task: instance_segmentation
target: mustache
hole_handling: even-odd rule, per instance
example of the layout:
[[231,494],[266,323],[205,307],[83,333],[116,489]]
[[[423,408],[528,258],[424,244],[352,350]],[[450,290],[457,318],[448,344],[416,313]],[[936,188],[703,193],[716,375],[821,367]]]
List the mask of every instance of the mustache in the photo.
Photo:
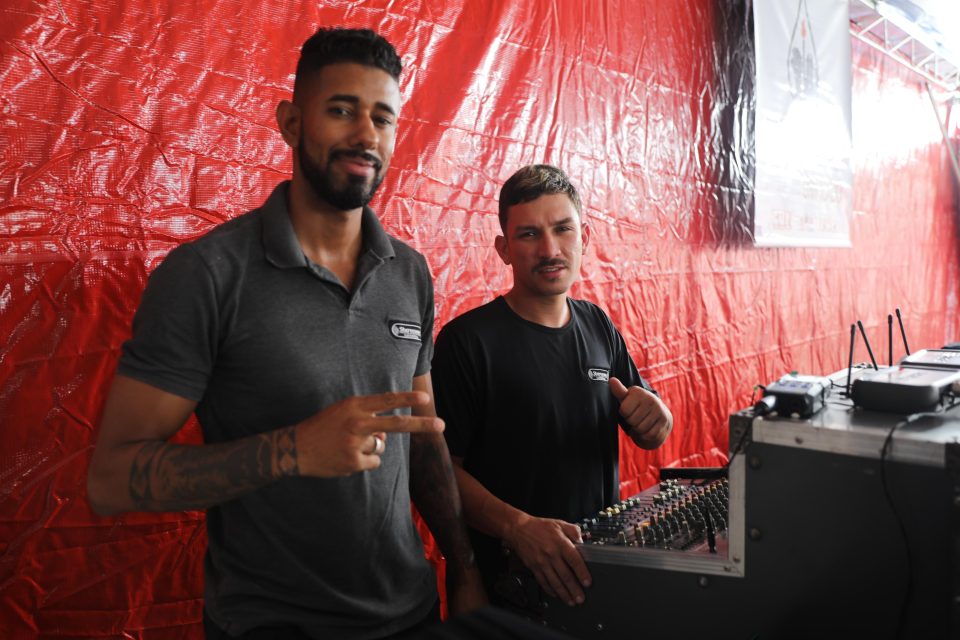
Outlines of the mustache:
[[367,152],[355,150],[338,150],[340,151],[335,151],[330,154],[330,161],[342,158],[351,158],[360,160],[371,163],[378,172],[382,167],[382,163],[379,158]]
[[533,270],[538,270],[546,268],[556,267],[560,267],[569,268],[569,263],[562,259],[551,259],[547,260],[543,260],[537,263]]

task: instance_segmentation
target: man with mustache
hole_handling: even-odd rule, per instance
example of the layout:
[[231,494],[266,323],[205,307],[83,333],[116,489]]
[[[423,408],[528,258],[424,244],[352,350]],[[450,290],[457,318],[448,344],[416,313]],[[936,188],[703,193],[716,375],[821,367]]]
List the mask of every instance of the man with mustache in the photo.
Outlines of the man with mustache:
[[510,582],[502,579],[507,569],[506,549],[531,570],[545,591],[571,605],[582,603],[591,575],[573,543],[582,541],[579,528],[572,523],[619,500],[618,455],[618,425],[643,449],[659,447],[671,431],[673,419],[667,407],[639,375],[623,339],[606,314],[594,304],[569,297],[568,290],[577,277],[590,234],[576,189],[562,171],[548,164],[521,168],[501,188],[498,213],[503,234],[494,240],[498,255],[513,270],[514,286],[507,294],[452,320],[439,333],[432,367],[438,413],[446,423],[445,435],[453,459],[465,513],[484,582],[494,602],[509,600]]
[[[433,404],[430,368],[434,314],[433,288],[423,256],[387,234],[367,204],[382,180],[393,153],[400,107],[400,60],[390,43],[368,30],[321,29],[302,46],[292,101],[283,100],[275,111],[280,132],[293,152],[293,179],[278,185],[263,205],[172,251],[150,278],[106,403],[88,478],[89,498],[97,512],[207,510],[208,551],[205,560],[205,630],[208,638],[327,638],[360,639],[417,637],[422,627],[439,618],[435,579],[411,516],[411,497],[445,553],[450,611],[455,614],[486,602],[460,511],[453,470]],[[195,412],[206,444],[192,447],[168,441]]]

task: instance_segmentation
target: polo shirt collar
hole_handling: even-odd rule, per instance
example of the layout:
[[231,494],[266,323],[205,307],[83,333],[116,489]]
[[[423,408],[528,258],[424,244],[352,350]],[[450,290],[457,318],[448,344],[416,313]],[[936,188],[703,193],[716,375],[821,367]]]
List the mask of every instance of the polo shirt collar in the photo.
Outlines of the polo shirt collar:
[[[262,207],[263,231],[263,239],[266,258],[270,263],[279,268],[303,267],[308,265],[308,261],[296,237],[288,212],[287,194],[290,182],[285,180],[275,188]],[[396,257],[389,235],[384,230],[376,215],[370,208],[365,206],[362,211],[361,226],[363,253],[370,252],[382,260]]]

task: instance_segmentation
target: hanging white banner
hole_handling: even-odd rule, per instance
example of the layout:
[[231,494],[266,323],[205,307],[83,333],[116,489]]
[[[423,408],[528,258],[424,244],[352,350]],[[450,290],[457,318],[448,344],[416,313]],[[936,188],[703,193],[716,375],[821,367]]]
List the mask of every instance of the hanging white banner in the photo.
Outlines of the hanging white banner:
[[851,137],[851,57],[847,0],[757,0],[753,3],[756,61],[756,164],[754,238],[756,246],[850,246],[849,231],[852,207]]

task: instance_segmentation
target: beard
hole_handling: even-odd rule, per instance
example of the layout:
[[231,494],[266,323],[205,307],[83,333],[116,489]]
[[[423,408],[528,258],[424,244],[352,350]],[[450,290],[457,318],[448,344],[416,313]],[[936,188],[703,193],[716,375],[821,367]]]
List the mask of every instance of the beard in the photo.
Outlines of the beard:
[[[306,153],[304,139],[301,134],[297,151],[301,172],[316,196],[341,211],[349,211],[365,206],[371,199],[383,179],[382,164],[372,156],[362,151],[345,150],[332,152],[329,156],[325,170]],[[336,184],[332,178],[331,164],[338,158],[353,156],[364,158],[374,163],[375,173],[368,183],[366,178],[362,176],[348,175],[343,184]]]

